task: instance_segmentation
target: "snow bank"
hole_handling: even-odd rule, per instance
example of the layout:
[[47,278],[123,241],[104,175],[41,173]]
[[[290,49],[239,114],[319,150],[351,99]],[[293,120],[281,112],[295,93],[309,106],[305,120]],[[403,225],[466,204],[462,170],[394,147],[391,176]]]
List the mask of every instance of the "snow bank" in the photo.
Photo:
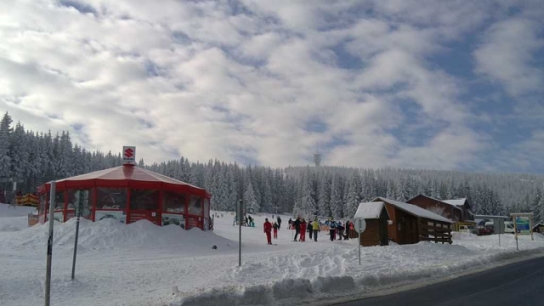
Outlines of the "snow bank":
[[[479,237],[472,235],[454,236],[454,245],[427,243],[412,245],[362,248],[362,266],[358,264],[356,240],[330,242],[325,232],[320,232],[318,241],[293,242],[294,232],[286,229],[288,216],[282,216],[283,224],[274,245],[267,246],[262,226],[265,217],[272,218],[272,214],[254,215],[256,228],[242,227],[243,245],[242,266],[238,268],[238,227],[232,225],[234,215],[222,212],[223,217],[215,218],[215,232],[203,232],[197,229],[185,231],[175,226],[159,227],[143,220],[126,226],[111,220],[104,220],[94,223],[81,219],[76,280],[70,280],[75,220],[55,224],[52,281],[52,304],[57,306],[84,305],[286,305],[301,303],[313,304],[356,295],[373,293],[407,284],[431,282],[439,278],[494,265],[498,262],[531,254],[541,254],[544,246],[544,236],[535,235],[535,242],[528,237],[520,237],[520,252],[516,251],[515,241],[512,235],[501,235],[501,247],[496,236]],[[26,228],[15,228],[25,217],[0,218],[0,227],[7,229],[9,224],[15,227],[0,232],[0,300],[2,305],[37,305],[43,302],[47,224]]]
[[[235,272],[233,278],[242,277],[246,275],[276,275],[283,270],[288,270],[286,278],[280,278],[275,281],[266,281],[262,284],[253,284],[245,286],[230,286],[194,292],[178,293],[170,306],[207,305],[237,306],[242,305],[290,305],[314,303],[320,301],[355,296],[367,296],[379,291],[417,283],[431,283],[439,279],[494,265],[505,260],[533,255],[544,255],[544,238],[536,237],[539,247],[527,249],[519,252],[512,248],[496,253],[482,254],[469,247],[457,245],[442,245],[425,242],[414,245],[375,248],[363,256],[363,266],[356,264],[357,258],[353,251],[342,252],[338,247],[334,249],[335,256],[324,252],[315,265],[324,264],[324,270],[320,271],[309,265],[307,256],[290,256],[290,264],[281,264],[274,260],[275,266],[263,264],[256,265],[248,264]],[[325,272],[329,262],[335,262],[337,266],[348,265],[342,270]],[[295,275],[313,274],[303,268],[315,271],[314,276],[306,278],[290,278]],[[380,263],[380,256],[387,254],[391,255]],[[530,243],[524,239],[523,244],[527,247]],[[331,273],[340,275],[326,275]],[[367,256],[374,255],[372,259]]]
[[[212,232],[204,232],[197,228],[186,231],[177,226],[173,225],[162,227],[157,226],[147,220],[143,220],[127,225],[122,224],[112,219],[106,219],[94,222],[81,218],[78,241],[78,246],[82,252],[91,251],[134,249],[138,250],[167,248],[172,251],[183,250],[182,254],[194,253],[204,250],[210,250],[215,245],[219,250],[234,249],[235,243],[222,237],[216,235]],[[48,229],[48,222],[42,225],[38,224],[30,228],[23,229],[16,233],[4,234],[0,233],[0,240],[4,246],[12,250],[31,251],[42,251],[45,246]],[[65,223],[55,222],[53,247],[56,252],[72,251],[75,236],[76,218],[72,218]]]

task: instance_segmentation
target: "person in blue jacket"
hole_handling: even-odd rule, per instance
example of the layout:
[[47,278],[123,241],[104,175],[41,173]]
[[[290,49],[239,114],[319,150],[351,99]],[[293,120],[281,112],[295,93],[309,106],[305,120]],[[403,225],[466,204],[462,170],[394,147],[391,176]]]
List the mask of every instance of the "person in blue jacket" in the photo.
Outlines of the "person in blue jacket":
[[332,242],[335,238],[336,234],[336,227],[337,225],[335,221],[331,218],[325,223],[325,224],[329,226],[330,234],[330,239]]

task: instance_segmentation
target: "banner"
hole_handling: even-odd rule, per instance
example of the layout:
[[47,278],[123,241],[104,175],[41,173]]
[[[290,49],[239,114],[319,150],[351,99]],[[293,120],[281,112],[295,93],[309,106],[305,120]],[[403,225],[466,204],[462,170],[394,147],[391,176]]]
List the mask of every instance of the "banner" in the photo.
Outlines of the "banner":
[[518,216],[515,218],[517,233],[523,235],[530,235],[530,221],[529,217],[523,216]]
[[109,211],[105,210],[103,211],[97,210],[95,213],[95,221],[98,221],[106,219],[113,219],[118,221],[121,223],[125,223],[126,219],[126,216],[124,211]]
[[185,218],[183,215],[179,214],[171,214],[163,213],[162,216],[162,224],[163,226],[170,225],[172,224],[176,226],[180,226],[181,228],[185,228]]

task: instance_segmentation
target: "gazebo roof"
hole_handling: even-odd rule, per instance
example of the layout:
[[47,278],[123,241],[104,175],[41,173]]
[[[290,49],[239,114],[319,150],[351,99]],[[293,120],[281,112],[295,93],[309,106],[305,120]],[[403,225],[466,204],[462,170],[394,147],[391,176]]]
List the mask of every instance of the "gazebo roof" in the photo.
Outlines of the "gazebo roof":
[[[56,186],[64,189],[71,188],[101,187],[112,188],[121,187],[152,188],[167,187],[167,189],[174,189],[191,192],[209,197],[209,194],[202,188],[168,177],[164,175],[129,164],[111,168],[80,175],[64,179],[56,180]],[[50,183],[48,182],[40,189],[50,189]]]

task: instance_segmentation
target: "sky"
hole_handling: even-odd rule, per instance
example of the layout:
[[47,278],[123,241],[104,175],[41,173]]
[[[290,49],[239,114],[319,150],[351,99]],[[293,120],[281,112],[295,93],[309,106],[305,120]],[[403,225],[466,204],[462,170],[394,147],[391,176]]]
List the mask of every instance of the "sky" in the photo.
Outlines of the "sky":
[[183,156],[192,161],[218,160],[276,167],[312,164],[317,142],[325,165],[377,168],[382,167],[544,173],[544,2],[540,0],[512,1],[503,0],[454,1],[398,0],[353,1],[316,0],[308,1],[277,0],[273,1],[241,0],[212,1],[124,0],[2,0],[0,4],[0,110],[34,131],[70,131],[73,141],[90,150],[119,152],[123,145],[137,145],[137,159],[142,158],[148,163],[165,161]]

